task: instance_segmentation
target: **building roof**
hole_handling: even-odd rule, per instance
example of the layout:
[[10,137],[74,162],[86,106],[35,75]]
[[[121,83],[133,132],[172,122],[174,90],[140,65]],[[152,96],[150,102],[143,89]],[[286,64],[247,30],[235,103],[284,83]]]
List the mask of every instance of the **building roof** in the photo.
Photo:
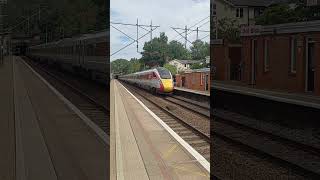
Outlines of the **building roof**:
[[210,72],[210,68],[203,68],[199,69],[194,69],[191,71],[196,72]]
[[287,0],[223,0],[230,4],[236,6],[250,6],[261,7],[265,7],[269,6],[273,4],[281,3],[285,3],[289,1]]
[[192,64],[199,63],[202,61],[192,60],[181,60],[175,59],[171,61],[176,61],[182,64]]
[[[302,33],[316,32],[320,32],[320,20],[316,20],[314,21],[310,21],[300,22],[290,23],[278,24],[274,25],[260,26],[261,27],[260,31],[258,35],[270,35],[283,34]],[[251,34],[253,35],[242,35],[245,36],[258,36],[255,34]]]
[[201,72],[199,73],[204,72],[210,72],[210,68],[202,68],[198,69],[193,69],[187,70],[183,73],[190,73]]

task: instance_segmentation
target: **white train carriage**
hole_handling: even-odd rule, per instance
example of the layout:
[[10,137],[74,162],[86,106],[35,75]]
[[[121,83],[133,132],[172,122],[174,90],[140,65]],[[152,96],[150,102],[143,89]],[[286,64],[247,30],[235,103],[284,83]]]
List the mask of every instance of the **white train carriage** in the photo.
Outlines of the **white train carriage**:
[[104,31],[96,33],[90,34],[85,34],[78,37],[71,38],[67,38],[54,42],[52,42],[35,46],[29,48],[28,56],[30,56],[35,59],[48,61],[48,63],[58,63],[62,68],[70,71],[79,72],[93,79],[102,81],[109,82],[109,62],[108,35],[109,35],[108,31]]
[[156,68],[140,72],[138,72],[131,74],[120,76],[119,77],[120,80],[133,84],[138,86],[156,93],[164,94],[173,92],[173,88],[174,84],[173,83],[173,79],[171,74],[170,71],[165,68],[161,67],[157,67],[159,68]]

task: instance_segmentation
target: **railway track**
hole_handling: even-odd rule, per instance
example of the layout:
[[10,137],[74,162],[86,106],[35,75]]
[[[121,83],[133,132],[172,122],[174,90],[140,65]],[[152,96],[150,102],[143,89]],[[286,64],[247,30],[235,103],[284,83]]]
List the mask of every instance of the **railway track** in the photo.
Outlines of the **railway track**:
[[[71,102],[84,114],[98,126],[106,133],[110,136],[110,126],[109,122],[110,116],[110,111],[107,105],[108,98],[105,99],[105,104],[102,103],[101,96],[97,96],[97,94],[92,94],[102,89],[97,88],[96,90],[92,89],[94,87],[89,87],[85,90],[79,88],[79,84],[75,85],[74,77],[61,77],[61,74],[56,72],[52,72],[40,65],[34,62],[30,59],[24,56],[23,59],[53,86]],[[102,93],[106,94],[109,92],[103,91]]]
[[[208,119],[188,109],[184,109],[179,105],[172,104],[172,102],[166,100],[162,97],[156,96],[139,88],[123,83],[123,85],[139,98],[148,108],[160,118],[182,138],[188,143],[198,152],[206,159],[210,162],[210,135],[209,128],[210,124]],[[193,117],[198,117],[195,119],[203,119],[201,120],[207,122],[201,125],[191,121]],[[191,114],[193,114],[191,118],[187,120],[185,117]],[[203,126],[204,124],[209,127],[205,128],[199,126]],[[179,115],[176,111],[180,111]]]
[[173,95],[171,96],[164,97],[164,99],[170,102],[180,106],[181,107],[187,109],[204,117],[205,118],[210,118],[210,107],[207,106],[202,103],[198,103],[192,100],[189,100],[183,97]]
[[[282,167],[285,167],[293,174],[301,175],[307,179],[320,179],[320,149],[296,141],[278,134],[280,132],[269,132],[262,128],[267,126],[260,122],[260,124],[256,126],[245,123],[243,117],[240,115],[234,114],[221,110],[216,110],[214,113],[215,115],[213,123],[214,123],[212,132],[215,137],[227,142],[234,144],[250,154],[253,154],[266,160],[269,160]],[[263,162],[257,162],[255,166],[262,166]],[[260,169],[266,168],[264,166]]]

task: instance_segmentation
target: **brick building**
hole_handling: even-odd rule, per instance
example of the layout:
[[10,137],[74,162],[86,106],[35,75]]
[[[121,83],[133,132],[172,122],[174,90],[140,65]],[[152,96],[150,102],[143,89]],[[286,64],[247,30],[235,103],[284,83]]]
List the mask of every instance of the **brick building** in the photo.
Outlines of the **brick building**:
[[242,56],[244,64],[244,71],[242,81],[258,88],[278,90],[289,92],[303,93],[308,92],[316,95],[320,95],[320,21],[311,21],[307,22],[303,22],[264,26],[258,28],[260,32],[252,34],[246,34],[242,36]]
[[176,86],[179,87],[195,90],[202,91],[209,91],[210,87],[210,68],[204,68],[202,69],[198,69],[187,71],[182,74],[177,74],[176,77]]
[[221,80],[219,81],[228,80],[241,80],[241,71],[240,67],[241,61],[241,44],[231,44],[226,41],[221,39],[216,39],[218,40],[211,40],[211,44],[210,53],[212,58],[211,59],[211,66],[216,68],[215,69],[214,80]]

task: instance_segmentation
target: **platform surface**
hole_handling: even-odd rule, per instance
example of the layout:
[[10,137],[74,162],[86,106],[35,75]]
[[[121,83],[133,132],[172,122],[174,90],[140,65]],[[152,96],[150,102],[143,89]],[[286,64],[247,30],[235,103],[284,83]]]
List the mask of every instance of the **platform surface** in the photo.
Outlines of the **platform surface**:
[[0,66],[0,84],[7,84],[0,89],[1,94],[5,99],[0,101],[0,124],[1,142],[0,155],[0,179],[35,180],[57,180],[80,180],[99,179],[103,180],[109,177],[107,169],[108,165],[107,153],[109,148],[107,144],[99,138],[97,134],[72,110],[67,106],[66,102],[62,101],[30,68],[20,57],[6,57],[4,66]]
[[209,174],[192,155],[187,152],[154,118],[150,113],[137,102],[117,80],[112,80],[111,85],[111,134],[110,138],[111,150],[111,165],[111,179],[139,180],[148,179],[152,180],[165,179],[198,180],[205,179],[209,179]]
[[184,91],[188,92],[202,95],[206,96],[210,96],[210,91],[201,91],[195,90],[184,88],[178,87],[174,87],[175,90]]
[[240,94],[250,95],[267,99],[288,103],[305,106],[320,109],[320,97],[307,94],[295,93],[289,93],[277,91],[266,90],[254,88],[252,88],[237,84],[237,85],[231,83],[219,82],[213,82],[212,87],[216,89],[225,90],[231,92],[242,93]]
[[12,61],[10,61],[8,57],[6,57],[3,64],[0,64],[0,179],[15,179],[15,141],[14,118],[14,103],[13,80]]

